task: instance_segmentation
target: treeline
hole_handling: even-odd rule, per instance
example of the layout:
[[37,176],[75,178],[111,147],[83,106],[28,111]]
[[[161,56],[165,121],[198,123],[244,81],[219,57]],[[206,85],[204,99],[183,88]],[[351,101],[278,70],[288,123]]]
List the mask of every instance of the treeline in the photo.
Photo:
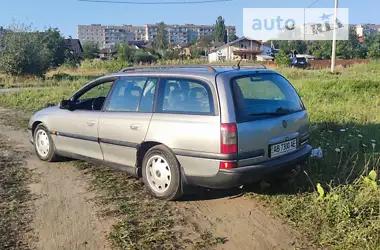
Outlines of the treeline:
[[[349,29],[349,39],[337,41],[336,56],[340,59],[380,59],[380,33],[373,34],[365,36],[361,42],[354,28]],[[299,53],[304,54],[304,53],[313,55],[316,59],[331,59],[332,41],[271,41],[277,49],[278,48],[286,53],[290,51],[295,50]]]

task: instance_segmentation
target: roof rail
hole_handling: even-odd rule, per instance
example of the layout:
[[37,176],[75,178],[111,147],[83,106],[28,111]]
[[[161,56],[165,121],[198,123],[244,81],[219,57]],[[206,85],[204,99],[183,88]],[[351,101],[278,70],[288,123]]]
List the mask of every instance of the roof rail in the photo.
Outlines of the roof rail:
[[249,64],[239,64],[238,66],[234,65],[223,64],[217,65],[219,64],[201,65],[203,64],[195,65],[197,64],[192,64],[190,65],[160,65],[146,66],[142,66],[130,67],[122,69],[119,73],[130,71],[139,70],[160,69],[182,68],[187,68],[198,69],[202,68],[206,69],[210,72],[212,72],[216,73],[215,67],[231,67],[238,70],[241,68],[265,69],[266,69],[266,66],[262,64],[255,64],[251,65]]
[[202,68],[206,69],[211,72],[216,72],[216,70],[210,65],[198,65],[192,64],[194,65],[160,65],[148,66],[144,66],[130,67],[122,69],[119,73],[124,72],[136,70],[153,69],[162,69],[179,68],[190,68],[197,69]]
[[230,65],[222,64],[218,65],[212,64],[213,67],[231,67],[238,70],[238,69],[243,68],[261,69],[267,69],[267,67],[265,65],[261,64],[241,64],[241,63],[238,65]]

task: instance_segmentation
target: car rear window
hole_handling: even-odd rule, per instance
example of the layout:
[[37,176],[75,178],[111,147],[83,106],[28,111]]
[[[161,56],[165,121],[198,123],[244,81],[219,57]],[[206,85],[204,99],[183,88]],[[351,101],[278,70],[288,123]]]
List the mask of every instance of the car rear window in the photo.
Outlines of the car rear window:
[[304,109],[302,102],[294,88],[285,78],[278,74],[274,73],[263,73],[259,74],[255,74],[238,77],[232,79],[231,83],[234,96],[235,108],[238,120],[250,120],[261,119],[270,116],[280,116],[289,114],[300,111]]
[[300,62],[306,62],[306,58],[297,58],[297,61]]

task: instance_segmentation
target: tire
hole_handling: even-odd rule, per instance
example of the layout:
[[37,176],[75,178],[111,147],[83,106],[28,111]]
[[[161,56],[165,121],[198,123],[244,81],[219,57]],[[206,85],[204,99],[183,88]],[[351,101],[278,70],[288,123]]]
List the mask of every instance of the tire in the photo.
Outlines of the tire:
[[55,146],[50,134],[46,128],[43,124],[39,124],[36,128],[33,133],[33,138],[35,150],[37,155],[42,161],[53,162],[58,160],[59,158],[56,152]]
[[178,199],[182,196],[181,179],[180,168],[179,163],[174,154],[166,147],[162,145],[157,145],[148,150],[144,157],[142,167],[142,173],[143,181],[149,192],[155,197],[159,199],[164,200],[170,201]]

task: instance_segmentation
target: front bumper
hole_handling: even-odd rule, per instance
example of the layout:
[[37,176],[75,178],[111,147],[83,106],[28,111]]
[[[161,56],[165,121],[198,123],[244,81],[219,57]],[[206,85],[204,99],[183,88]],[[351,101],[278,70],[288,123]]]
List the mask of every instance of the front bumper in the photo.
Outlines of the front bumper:
[[260,163],[256,165],[247,166],[231,169],[224,170],[220,170],[215,176],[208,177],[192,176],[185,176],[185,182],[188,184],[212,188],[222,189],[225,188],[237,187],[241,185],[255,182],[278,172],[285,170],[294,168],[297,164],[301,164],[305,162],[310,156],[312,147],[310,145],[306,145],[305,147],[298,151],[272,160]]

